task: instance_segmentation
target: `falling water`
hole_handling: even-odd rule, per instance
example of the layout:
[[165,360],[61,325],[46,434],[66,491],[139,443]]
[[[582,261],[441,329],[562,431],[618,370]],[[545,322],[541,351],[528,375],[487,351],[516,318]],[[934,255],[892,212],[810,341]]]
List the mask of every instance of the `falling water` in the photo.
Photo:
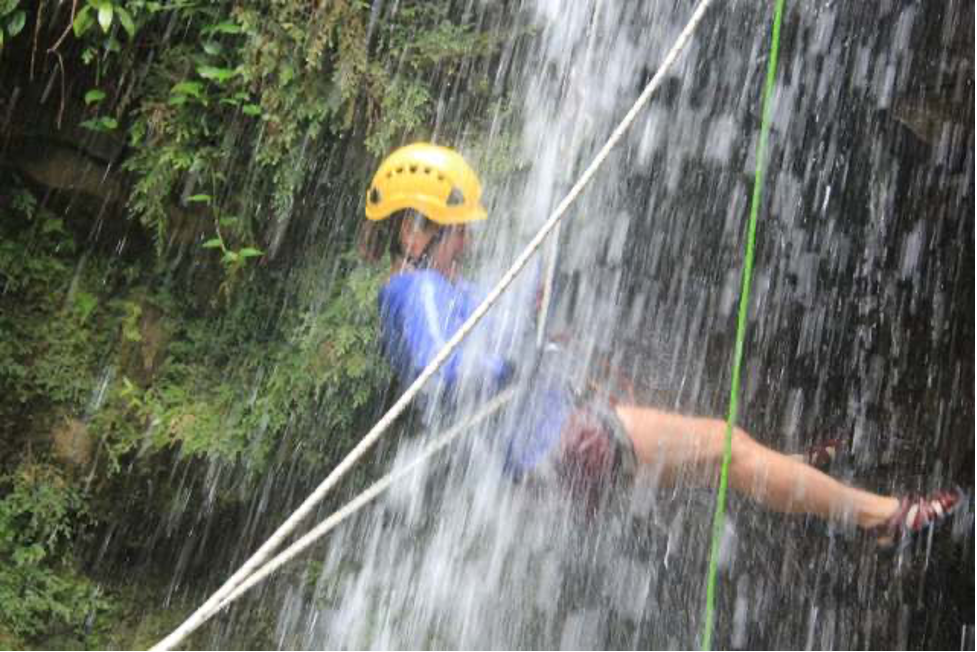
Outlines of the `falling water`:
[[[834,435],[850,442],[851,452],[832,471],[847,481],[884,492],[924,490],[956,483],[973,487],[973,319],[973,130],[947,120],[932,141],[921,146],[903,99],[937,85],[971,84],[968,126],[973,123],[973,55],[945,48],[934,61],[933,43],[949,42],[955,24],[973,20],[959,5],[933,6],[891,1],[876,3],[789,2],[773,104],[769,176],[761,217],[741,404],[741,425],[768,446],[794,451]],[[494,435],[520,416],[514,409],[489,426],[476,428],[331,536],[308,560],[265,586],[211,629],[213,645],[230,646],[245,623],[266,622],[273,644],[286,648],[687,648],[699,644],[713,497],[710,489],[658,488],[654,468],[644,471],[595,516],[564,496],[506,479]],[[733,330],[771,16],[769,3],[732,2],[715,5],[654,100],[574,207],[563,230],[543,255],[556,261],[556,289],[546,335],[561,342],[561,372],[575,383],[610,367],[633,381],[638,401],[684,413],[723,416],[728,395]],[[773,514],[734,496],[721,559],[718,643],[721,647],[793,648],[901,647],[934,637],[973,646],[973,625],[965,626],[973,595],[972,511],[957,517],[954,529],[888,558],[850,528]],[[508,119],[521,135],[518,171],[492,180],[487,196],[493,218],[477,233],[470,279],[488,288],[508,265],[584,168],[656,69],[693,11],[691,3],[535,0],[517,12],[522,24],[502,55],[517,110]],[[540,261],[490,316],[494,325],[475,334],[481,346],[525,365],[535,365],[531,300],[546,268]],[[429,403],[426,418],[416,415],[390,457],[393,467],[413,458],[426,438],[475,407],[465,402],[451,415],[437,414]],[[528,334],[519,340],[494,335],[521,330]],[[969,558],[969,573],[952,569]]]

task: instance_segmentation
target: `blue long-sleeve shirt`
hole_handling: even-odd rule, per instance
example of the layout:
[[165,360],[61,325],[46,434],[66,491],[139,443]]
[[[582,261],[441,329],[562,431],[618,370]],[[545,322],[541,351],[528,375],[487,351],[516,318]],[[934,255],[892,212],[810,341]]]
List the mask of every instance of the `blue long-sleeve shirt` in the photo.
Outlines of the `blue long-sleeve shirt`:
[[[436,270],[424,269],[394,274],[379,292],[382,340],[387,359],[404,385],[411,384],[481,303],[472,287],[462,282],[450,282]],[[530,381],[520,384],[527,390],[520,393],[503,419],[500,430],[506,457],[504,466],[515,476],[532,469],[548,455],[559,440],[560,432],[572,406],[571,396],[555,373],[540,374],[537,369]],[[494,393],[511,381],[516,371],[511,362],[471,335],[459,345],[441,368],[437,377],[446,396],[452,396],[465,378],[476,379]],[[512,346],[516,339],[500,333],[498,325],[491,322],[479,326],[494,335],[497,342]]]

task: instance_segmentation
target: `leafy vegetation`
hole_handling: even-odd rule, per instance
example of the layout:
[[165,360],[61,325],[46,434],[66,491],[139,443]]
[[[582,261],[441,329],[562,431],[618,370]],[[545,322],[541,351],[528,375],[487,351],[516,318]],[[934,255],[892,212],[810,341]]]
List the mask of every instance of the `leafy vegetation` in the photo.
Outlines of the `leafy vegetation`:
[[0,281],[3,285],[0,318],[0,382],[5,390],[0,401],[0,423],[6,431],[15,431],[23,412],[43,411],[56,404],[76,405],[81,403],[91,384],[87,377],[108,344],[108,339],[98,326],[104,317],[96,296],[89,291],[85,280],[93,281],[105,271],[94,264],[75,269],[77,247],[74,238],[66,229],[64,220],[38,208],[36,199],[28,190],[7,180],[10,190],[0,228]]
[[0,5],[0,51],[1,53],[6,39],[16,37],[23,29],[26,23],[27,16],[25,11],[20,5],[19,0],[4,0]]
[[[477,111],[497,103],[487,77],[500,37],[473,24],[461,3],[403,1],[376,14],[368,2],[80,0],[76,2],[0,0],[0,73],[3,95],[5,159],[0,160],[0,643],[13,648],[59,642],[78,648],[122,640],[107,629],[112,621],[131,622],[123,609],[127,588],[97,579],[92,543],[113,532],[105,558],[122,565],[141,555],[165,568],[167,557],[152,543],[146,519],[167,520],[190,499],[180,491],[211,492],[232,518],[247,499],[247,485],[283,462],[311,481],[337,461],[375,416],[391,378],[378,351],[376,293],[386,270],[361,264],[355,250],[361,189],[377,157],[403,139],[429,136],[441,87],[458,89],[467,103],[455,122],[440,116],[439,131],[477,140]],[[234,482],[207,486],[205,469],[217,464],[237,471]],[[183,489],[173,485],[174,463],[191,475]]]
[[23,462],[15,471],[0,477],[0,486],[5,491],[0,504],[0,557],[5,561],[0,567],[0,626],[19,637],[31,637],[47,631],[65,629],[77,632],[108,606],[95,583],[78,573],[70,553],[70,544],[86,514],[84,496],[53,466],[39,463]]
[[[359,424],[356,416],[376,401],[376,391],[387,383],[387,374],[377,347],[374,303],[380,277],[372,268],[356,267],[329,293],[323,306],[299,305],[274,330],[274,338],[254,340],[275,307],[256,294],[243,294],[230,311],[215,318],[181,318],[166,360],[151,386],[143,387],[125,377],[112,387],[105,406],[92,418],[92,426],[108,444],[112,466],[117,469],[127,454],[140,449],[159,450],[178,444],[184,455],[204,454],[230,462],[243,461],[247,466],[262,472],[275,442],[289,423],[300,419],[316,431],[307,433],[319,439],[326,432],[331,446],[347,443],[348,432]],[[303,449],[308,463],[320,465],[329,461],[314,453],[316,441],[309,441]],[[128,336],[132,342],[140,337],[138,331]]]
[[[141,29],[138,39],[157,49],[158,59],[146,81],[140,106],[129,116],[128,140],[133,152],[123,165],[137,177],[130,200],[132,209],[163,244],[174,215],[169,205],[177,192],[182,205],[201,200],[210,210],[223,252],[251,250],[269,223],[287,219],[315,159],[309,153],[338,138],[356,136],[373,156],[386,151],[399,137],[425,130],[431,116],[432,87],[458,75],[461,61],[491,54],[496,39],[449,20],[447,5],[436,3],[406,3],[375,37],[369,33],[370,9],[366,3],[348,1],[324,3],[284,2],[203,3],[180,10],[187,29],[158,43],[159,24]],[[146,15],[151,24],[173,19],[172,10],[148,3],[136,16]],[[227,191],[247,187],[247,193]]]

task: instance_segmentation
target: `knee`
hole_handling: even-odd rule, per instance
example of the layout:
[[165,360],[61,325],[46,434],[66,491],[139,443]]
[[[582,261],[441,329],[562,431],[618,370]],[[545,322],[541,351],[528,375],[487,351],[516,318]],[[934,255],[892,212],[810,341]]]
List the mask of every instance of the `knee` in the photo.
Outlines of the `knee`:
[[743,452],[747,452],[755,448],[760,445],[750,436],[750,434],[741,428],[735,427],[733,430],[733,436],[732,438],[734,451],[739,450]]
[[731,473],[735,475],[744,475],[751,476],[757,472],[762,465],[762,446],[744,430],[740,428],[734,428],[732,436],[731,455]]

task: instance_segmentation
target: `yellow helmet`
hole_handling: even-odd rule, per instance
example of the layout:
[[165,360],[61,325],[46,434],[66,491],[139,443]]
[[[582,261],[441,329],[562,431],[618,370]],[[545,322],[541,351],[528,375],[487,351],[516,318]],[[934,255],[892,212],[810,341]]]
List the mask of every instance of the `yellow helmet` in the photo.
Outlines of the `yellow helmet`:
[[366,197],[366,217],[371,220],[381,220],[400,210],[413,209],[440,225],[460,224],[484,219],[487,213],[480,203],[481,185],[476,174],[460,154],[451,149],[427,143],[415,143],[397,149],[384,159],[374,176]]

